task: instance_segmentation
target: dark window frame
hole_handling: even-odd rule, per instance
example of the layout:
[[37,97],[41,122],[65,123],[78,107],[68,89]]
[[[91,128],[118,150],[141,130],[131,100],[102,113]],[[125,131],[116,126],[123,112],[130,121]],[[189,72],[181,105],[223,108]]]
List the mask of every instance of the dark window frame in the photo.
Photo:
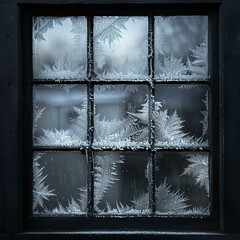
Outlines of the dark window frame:
[[[123,224],[121,228],[115,228],[118,222],[110,220],[103,223],[101,219],[96,219],[98,226],[89,226],[88,219],[84,230],[81,223],[75,220],[61,223],[53,219],[31,220],[27,225],[25,219],[29,220],[27,212],[23,206],[27,203],[24,192],[28,186],[26,179],[29,179],[29,173],[26,169],[25,152],[32,148],[28,143],[22,143],[23,139],[28,139],[29,135],[26,131],[24,123],[28,117],[24,114],[26,108],[30,109],[29,94],[28,74],[31,68],[29,61],[31,54],[27,46],[26,36],[30,37],[29,14],[28,9],[43,9],[47,15],[53,15],[51,11],[62,6],[45,6],[10,3],[1,6],[0,10],[3,14],[1,23],[5,38],[1,38],[1,43],[9,50],[13,48],[10,52],[4,52],[5,59],[1,58],[1,64],[4,68],[4,75],[3,80],[5,92],[1,92],[3,97],[1,102],[6,103],[6,98],[9,104],[3,106],[4,119],[2,124],[6,124],[6,128],[3,132],[5,137],[6,149],[3,149],[3,166],[4,174],[0,182],[3,189],[4,195],[0,200],[0,210],[3,214],[0,219],[3,223],[3,227],[0,232],[9,234],[0,236],[6,237],[10,234],[16,239],[39,238],[51,238],[51,234],[45,234],[50,230],[56,230],[60,232],[54,235],[57,239],[60,235],[65,238],[91,237],[101,239],[101,231],[106,230],[105,225],[110,227],[103,233],[108,237],[112,234],[118,238],[133,238],[136,234],[139,238],[161,236],[165,239],[185,239],[192,239],[201,235],[193,232],[239,233],[239,226],[236,215],[239,211],[239,206],[236,210],[236,214],[231,204],[231,198],[226,193],[233,193],[227,187],[239,180],[239,176],[231,177],[231,172],[238,168],[240,164],[234,165],[234,157],[238,157],[235,150],[233,154],[228,151],[237,145],[230,139],[232,133],[235,138],[235,130],[239,134],[239,128],[233,129],[232,125],[225,125],[223,136],[223,120],[229,124],[229,115],[232,116],[233,110],[229,104],[239,99],[238,95],[231,96],[229,91],[235,92],[239,86],[236,79],[228,84],[230,73],[221,69],[224,62],[226,69],[230,68],[224,56],[228,46],[223,45],[223,40],[236,41],[238,39],[225,39],[222,32],[225,25],[221,26],[223,18],[236,19],[240,21],[235,15],[231,18],[230,13],[235,11],[234,6],[239,8],[238,4],[217,3],[213,4],[190,4],[186,8],[185,4],[162,5],[148,4],[150,8],[159,7],[166,8],[169,15],[169,9],[174,9],[172,14],[176,14],[178,8],[179,14],[183,14],[183,10],[189,9],[189,14],[195,14],[194,9],[203,13],[203,9],[210,9],[217,15],[212,19],[216,20],[214,29],[218,29],[217,23],[219,22],[219,35],[217,30],[214,40],[219,43],[213,52],[213,60],[219,67],[214,68],[216,76],[220,81],[215,80],[212,88],[220,90],[213,93],[213,106],[222,104],[213,111],[220,124],[214,127],[216,132],[212,135],[219,136],[219,130],[222,137],[217,139],[220,143],[213,143],[220,147],[219,158],[223,159],[224,148],[230,163],[224,162],[225,171],[223,176],[222,168],[223,162],[214,166],[219,166],[219,170],[215,180],[220,188],[213,201],[220,199],[218,209],[221,213],[217,216],[216,211],[214,226],[199,219],[190,219],[186,221],[181,218],[164,221],[154,221],[151,228],[145,226],[149,218],[144,218],[134,227],[129,228],[129,222],[119,221]],[[203,237],[215,239],[226,239],[224,235],[206,233]],[[82,231],[79,235],[69,234],[60,234],[66,230]],[[38,231],[31,234],[11,234],[23,231]],[[230,107],[230,113],[222,109],[223,103]],[[83,5],[86,9],[99,7],[99,5]],[[111,9],[125,6],[124,4],[113,4]],[[235,119],[230,119],[232,123],[236,126],[239,112]],[[69,6],[70,11],[77,11],[76,5]],[[233,30],[228,26],[227,31],[233,35]],[[223,137],[228,138],[230,143],[223,142]],[[233,68],[238,74],[239,72],[235,63]],[[136,6],[129,4],[128,7],[136,8]],[[111,15],[110,7],[106,14]],[[192,231],[188,234],[180,234],[187,231]],[[223,84],[229,87],[223,90]],[[58,229],[51,229],[55,224]],[[235,194],[239,197],[239,191]],[[207,224],[209,228],[203,228]],[[234,52],[229,53],[235,56]],[[123,233],[123,229],[128,231]],[[175,236],[174,231],[178,232]],[[66,12],[65,8],[62,13]]]

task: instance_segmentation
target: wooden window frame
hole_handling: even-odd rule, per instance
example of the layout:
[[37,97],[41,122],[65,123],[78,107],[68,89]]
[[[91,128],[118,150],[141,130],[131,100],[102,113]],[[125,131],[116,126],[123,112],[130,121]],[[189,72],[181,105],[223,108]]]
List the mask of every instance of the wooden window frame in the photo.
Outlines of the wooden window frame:
[[[238,75],[240,70],[238,66],[239,62],[237,55],[239,37],[237,28],[240,18],[237,11],[240,7],[240,3],[223,1],[171,1],[171,5],[161,1],[142,2],[142,4],[135,2],[116,3],[112,1],[99,5],[93,2],[70,2],[63,6],[60,0],[52,0],[53,5],[38,5],[32,3],[50,3],[50,1],[18,0],[5,0],[0,6],[0,22],[2,35],[0,39],[0,43],[3,48],[3,53],[0,58],[0,65],[2,70],[1,111],[3,129],[0,172],[0,184],[3,194],[0,198],[0,239],[86,239],[101,239],[105,237],[112,237],[120,239],[130,239],[134,238],[145,239],[240,239],[240,225],[238,219],[240,208],[236,201],[240,196],[238,189],[240,163],[236,161],[237,154],[237,139],[240,134],[239,129],[239,115],[236,104],[240,100]],[[36,218],[29,218],[29,213],[26,209],[29,203],[26,192],[29,187],[28,179],[31,174],[27,169],[26,153],[31,147],[28,142],[23,139],[30,137],[30,131],[26,131],[26,115],[30,110],[31,102],[29,92],[31,86],[28,82],[31,66],[29,59],[31,59],[31,52],[28,46],[31,39],[31,31],[29,21],[32,14],[43,13],[47,15],[60,15],[69,12],[77,14],[80,8],[89,12],[91,8],[101,10],[101,14],[107,5],[106,14],[110,15],[114,9],[139,9],[147,13],[148,9],[161,8],[161,13],[183,14],[187,13],[191,14],[206,13],[213,21],[212,34],[215,44],[212,53],[213,65],[213,73],[214,79],[211,88],[216,90],[212,92],[214,120],[213,135],[215,140],[213,148],[217,149],[215,158],[220,161],[214,165],[215,174],[214,182],[217,186],[214,191],[213,201],[216,207],[211,217],[205,219],[175,218],[163,219],[159,218],[151,219],[143,217],[127,219],[89,219],[80,222],[76,219]]]

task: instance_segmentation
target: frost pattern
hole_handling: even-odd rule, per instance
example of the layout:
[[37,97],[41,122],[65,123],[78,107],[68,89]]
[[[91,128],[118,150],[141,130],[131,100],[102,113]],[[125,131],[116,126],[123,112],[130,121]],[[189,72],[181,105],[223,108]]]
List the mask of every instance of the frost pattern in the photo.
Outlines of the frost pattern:
[[[34,183],[33,192],[33,213],[37,215],[81,215],[86,213],[87,207],[87,195],[85,183],[81,188],[76,187],[76,194],[70,190],[72,186],[68,186],[69,189],[62,190],[64,184],[66,188],[66,181],[73,181],[72,183],[79,181],[74,180],[76,172],[75,173],[63,170],[59,164],[60,159],[56,158],[50,153],[44,152],[46,153],[35,153],[33,160],[33,179]],[[61,179],[53,179],[53,177],[43,173],[44,170],[47,171],[51,170],[54,177],[61,176]],[[39,160],[44,156],[47,161],[43,167],[40,167]],[[53,185],[55,183],[55,189],[51,191],[49,186]],[[55,164],[51,166],[52,160],[56,160]],[[67,177],[66,179],[66,174],[74,174]],[[63,194],[68,193],[68,198]],[[84,169],[82,169],[83,173],[84,176]],[[72,160],[69,164],[73,163]],[[85,165],[81,165],[81,169],[82,167]],[[71,195],[74,194],[74,197]],[[57,154],[61,154],[60,152]],[[73,157],[75,156],[71,155]]]
[[[35,86],[33,90],[34,97],[33,102],[33,128],[34,146],[63,146],[68,147],[87,146],[87,104],[86,95],[84,87],[77,85],[64,85],[60,84],[58,85]],[[71,105],[77,103],[78,107]],[[49,126],[49,128],[43,128],[43,126]],[[81,96],[78,101],[75,99]],[[59,103],[61,107],[59,109]],[[41,124],[37,124],[41,121]]]
[[44,184],[46,183],[44,182],[47,177],[47,175],[43,176],[43,171],[44,167],[40,168],[40,164],[38,162],[42,156],[44,154],[37,153],[39,154],[35,154],[33,160],[33,185],[34,183],[33,190],[33,211],[34,213],[38,213],[39,209],[43,209],[45,208],[44,201],[48,201],[50,197],[55,196],[57,195],[53,192],[56,190],[50,190],[48,185]]
[[114,182],[120,180],[117,178],[116,165],[122,163],[123,163],[123,159],[117,159],[119,158],[115,156],[114,157],[112,153],[111,155],[102,156],[98,155],[95,156],[94,177],[94,207],[96,211],[101,212],[101,211],[98,206],[105,194],[109,189],[109,188]]
[[[97,148],[110,147],[113,149],[121,149],[125,147],[133,149],[138,148],[149,147],[148,138],[148,130],[147,128],[149,116],[147,114],[144,118],[144,122],[140,123],[137,117],[141,114],[144,115],[141,109],[137,110],[136,108],[140,105],[139,99],[144,99],[142,95],[147,94],[147,87],[138,85],[128,85],[128,86],[116,84],[117,85],[108,85],[98,86],[95,90],[95,99],[94,129],[94,139],[93,146]],[[144,110],[148,111],[147,103],[143,104]],[[114,101],[109,99],[110,96],[114,96]],[[134,113],[126,110],[130,110],[134,109]]]
[[[133,59],[125,55],[122,62],[115,59],[117,64],[113,65],[113,57],[107,53],[109,49],[119,50],[115,47],[126,34],[131,34],[129,26],[134,25],[135,21],[143,28],[140,23],[144,18],[128,17],[96,17],[94,26],[94,51],[96,56],[95,71],[97,78],[110,79],[136,80],[145,79],[147,75],[147,40],[146,35],[136,44],[137,58]],[[35,78],[60,79],[77,79],[86,77],[86,45],[86,40],[82,37],[86,32],[86,18],[70,18],[38,17],[33,20],[33,38],[34,44],[43,41],[47,41],[46,33],[58,25],[63,26],[65,21],[71,21],[71,31],[74,35],[75,44],[82,54],[69,56],[63,52],[57,52],[52,58],[52,63],[42,63],[40,72],[35,71]],[[99,114],[95,115],[94,120],[95,129],[94,134],[94,148],[109,147],[113,150],[127,147],[133,149],[150,146],[148,142],[149,128],[149,102],[148,97],[135,112],[127,111],[125,118],[115,117],[109,121]],[[156,43],[161,47],[156,47],[155,78],[166,81],[171,80],[202,80],[208,78],[208,51],[207,32],[202,42],[189,49],[189,55],[180,56],[173,50],[167,54],[163,47],[168,45],[168,38],[163,32],[156,31]],[[97,214],[123,215],[136,214],[149,214],[149,194],[144,192],[134,198],[131,205],[125,205],[121,202],[116,202],[112,207],[107,201],[103,210],[99,206],[112,185],[119,180],[116,166],[126,163],[124,159],[112,155],[95,155],[94,166],[94,208]],[[155,109],[152,116],[155,121],[155,145],[166,148],[170,147],[179,148],[183,147],[206,146],[207,142],[206,137],[208,133],[208,93],[203,101],[206,109],[202,111],[203,119],[199,121],[202,125],[202,133],[200,137],[193,136],[189,133],[184,131],[184,122],[176,110],[171,113],[168,109],[163,110],[162,102],[155,102]],[[42,129],[43,135],[38,138],[34,137],[38,126],[38,122],[45,113],[46,107],[37,106],[34,99],[33,110],[33,136],[39,146],[87,146],[87,101],[83,102],[81,107],[73,106],[74,116],[70,121],[69,129]],[[43,154],[34,154],[33,165],[34,182],[33,195],[33,212],[39,215],[39,210],[44,214],[85,214],[87,209],[88,195],[87,186],[75,190],[80,192],[78,200],[71,197],[66,206],[59,202],[57,206],[51,210],[45,207],[44,201],[48,201],[50,197],[57,197],[54,190],[49,190],[49,186],[45,182],[48,176],[43,176],[44,167],[40,168],[38,161]],[[183,192],[172,190],[172,186],[165,181],[155,188],[156,214],[161,215],[209,215],[209,208],[200,206],[192,207],[189,203],[189,199],[185,197]],[[187,159],[189,165],[180,176],[187,175],[194,177],[197,186],[204,187],[209,197],[209,167],[207,154],[188,154]],[[138,92],[138,88],[133,85],[123,86],[101,85],[95,88],[95,93],[107,92],[110,88],[120,89],[132,93]],[[161,22],[162,27],[171,25],[171,18],[162,18],[158,17],[156,22]],[[149,165],[148,163],[144,176],[147,178]],[[71,87],[65,89],[66,93],[70,91]],[[35,51],[36,59],[39,53]]]
[[100,16],[102,17],[94,17],[94,48],[95,70],[98,79],[118,79],[122,80],[133,79],[137,80],[140,79],[146,79],[147,75],[147,56],[148,52],[147,31],[147,18],[145,17]]
[[162,81],[177,80],[179,81],[184,80],[190,81],[191,80],[206,80],[209,78],[208,73],[208,41],[207,16],[180,16],[178,17],[155,17],[155,51],[156,49],[155,58],[155,78]]
[[73,199],[75,198],[71,198],[71,199],[72,200],[68,201],[68,205],[65,207],[60,203],[58,203],[58,206],[52,210],[50,211],[45,211],[46,214],[54,214],[69,215],[73,215],[78,214],[76,215],[82,214],[86,213],[85,212],[82,208],[80,204]]
[[184,211],[188,206],[186,202],[187,200],[188,199],[184,197],[182,193],[181,194],[178,192],[173,192],[169,189],[172,187],[168,185],[165,180],[160,186],[156,188],[156,214],[175,214],[184,213]]
[[209,194],[209,173],[208,171],[209,167],[208,163],[208,159],[207,155],[199,154],[189,154],[187,158],[188,162],[190,163],[183,173],[183,175],[189,175],[194,177],[196,182],[196,184],[198,184],[206,189],[208,196]]
[[86,77],[87,46],[87,22],[85,17],[33,17],[33,66],[34,78],[43,79],[80,79]]
[[[119,170],[125,167],[120,165],[127,165],[131,160],[128,155],[123,155],[115,153],[110,154],[105,152],[103,154],[101,151],[101,155],[95,155],[95,164],[94,173],[95,171],[94,180],[94,207],[97,213],[97,214],[106,215],[143,214],[149,213],[148,206],[143,206],[143,209],[135,207],[134,200],[131,200],[131,196],[132,187],[129,188],[129,191],[125,191],[122,181],[129,179],[123,178],[128,175],[122,175]],[[140,161],[144,160],[144,162],[148,162],[142,157]],[[124,172],[129,170],[130,171],[128,167],[127,167]],[[120,200],[122,199],[125,203]],[[138,186],[137,184],[133,186]],[[144,174],[144,171],[141,172]]]

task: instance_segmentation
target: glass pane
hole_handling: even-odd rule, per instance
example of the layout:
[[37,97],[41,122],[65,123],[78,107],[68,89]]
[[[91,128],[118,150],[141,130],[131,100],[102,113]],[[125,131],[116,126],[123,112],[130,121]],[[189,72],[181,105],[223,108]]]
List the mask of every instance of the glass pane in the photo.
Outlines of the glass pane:
[[209,154],[205,152],[201,153],[197,152],[180,153],[174,152],[162,153],[164,152],[157,152],[156,157],[155,179],[156,181],[156,214],[165,215],[210,215],[209,208],[210,203],[209,196],[212,193],[209,193]]
[[85,17],[33,17],[33,75],[35,79],[77,79],[86,77],[87,48],[87,22]]
[[98,152],[95,154],[94,167],[94,207],[97,213],[100,214],[122,215],[141,214],[148,213],[148,204],[149,200],[148,187],[148,159],[149,157],[147,152]]
[[87,167],[86,156],[78,152],[35,152],[33,158],[33,214],[45,214],[49,215],[56,214],[83,214],[86,212],[87,202]]
[[35,146],[81,146],[87,144],[87,110],[86,85],[64,85],[60,84],[58,85],[34,85],[33,90],[33,141]]
[[183,16],[163,17],[159,17],[155,17],[155,78],[166,81],[171,80],[199,80],[208,78],[208,16]]
[[209,145],[208,140],[208,85],[190,85],[168,84],[157,84],[155,94],[155,145],[166,148],[171,147],[175,147],[179,148],[184,147],[200,147]]
[[94,61],[95,73],[97,74],[97,78],[104,79],[143,79],[147,78],[148,73],[147,69],[148,43],[148,22],[147,17],[142,17],[108,16],[104,16],[100,17],[94,17]]
[[94,123],[94,146],[99,148],[104,147],[118,148],[127,147],[134,148],[136,147],[149,146],[148,139],[149,110],[148,97],[147,95],[148,91],[147,85],[119,85],[96,85],[94,89],[95,98],[94,99],[95,104]]

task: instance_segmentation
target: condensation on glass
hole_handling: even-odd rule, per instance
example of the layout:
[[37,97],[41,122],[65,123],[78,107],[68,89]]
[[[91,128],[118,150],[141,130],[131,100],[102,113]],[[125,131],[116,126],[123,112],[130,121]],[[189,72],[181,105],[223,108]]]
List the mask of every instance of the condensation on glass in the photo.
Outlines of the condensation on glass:
[[211,123],[211,94],[208,43],[208,16],[154,16],[154,23],[146,16],[93,16],[91,22],[87,22],[89,18],[82,16],[66,17],[38,16],[33,18],[33,56],[32,119],[33,169],[32,210],[35,215],[53,216],[90,215],[94,217],[113,216],[120,217],[124,216],[191,217],[200,217],[209,216],[211,212],[211,198],[212,154],[210,129]]

